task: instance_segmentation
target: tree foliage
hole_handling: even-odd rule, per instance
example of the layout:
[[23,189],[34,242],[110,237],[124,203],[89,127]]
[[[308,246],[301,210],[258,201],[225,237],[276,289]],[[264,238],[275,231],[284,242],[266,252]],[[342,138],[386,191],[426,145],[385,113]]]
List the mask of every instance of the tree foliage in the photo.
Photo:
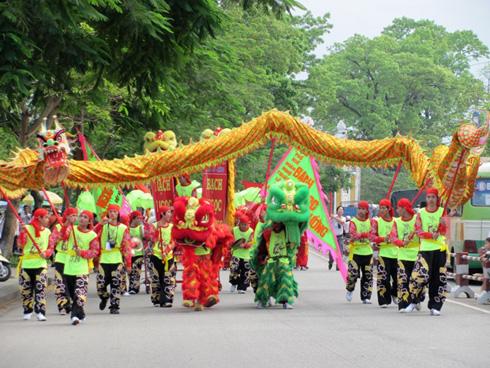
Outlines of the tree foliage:
[[380,138],[397,134],[408,135],[423,139],[424,143],[430,146],[440,144],[442,137],[452,130],[470,107],[481,106],[485,97],[482,83],[471,74],[469,69],[471,60],[488,55],[488,48],[470,31],[448,32],[445,28],[427,20],[416,21],[408,18],[398,18],[384,30],[380,36],[372,38],[356,35],[333,47],[332,52],[311,68],[308,84],[313,118],[327,129],[332,129],[339,120],[354,128],[353,136],[362,139]]

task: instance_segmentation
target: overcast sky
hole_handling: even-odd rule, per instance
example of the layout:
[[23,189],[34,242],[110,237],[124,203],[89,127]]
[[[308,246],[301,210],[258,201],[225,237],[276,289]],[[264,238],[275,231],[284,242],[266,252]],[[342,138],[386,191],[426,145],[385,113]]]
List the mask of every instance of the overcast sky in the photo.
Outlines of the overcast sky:
[[[325,53],[328,46],[336,42],[341,42],[355,34],[361,34],[371,37],[378,35],[385,26],[389,25],[394,18],[405,16],[416,19],[430,19],[452,31],[459,30],[472,30],[479,38],[483,42],[490,47],[490,0],[298,0],[316,16],[330,12],[330,18],[333,28],[330,33],[326,35],[324,44],[318,48],[317,52],[320,56]],[[477,75],[483,63],[472,66],[472,71]]]

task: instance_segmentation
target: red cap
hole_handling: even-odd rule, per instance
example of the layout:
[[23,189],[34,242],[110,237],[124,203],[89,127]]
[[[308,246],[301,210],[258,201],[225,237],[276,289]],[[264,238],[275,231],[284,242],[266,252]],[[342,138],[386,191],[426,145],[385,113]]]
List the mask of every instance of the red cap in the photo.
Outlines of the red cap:
[[439,193],[437,189],[435,188],[428,188],[426,191],[426,195],[431,194],[436,195],[439,199]]
[[36,237],[39,237],[41,232],[42,226],[39,221],[39,218],[42,217],[49,215],[48,211],[42,208],[37,208],[33,213],[33,217],[30,223],[34,228]]
[[170,206],[161,206],[159,209],[158,215],[158,219],[161,219],[164,215],[167,212],[172,209]]
[[363,200],[364,201],[359,201],[358,206],[359,209],[364,209],[369,210],[369,204],[368,202]]
[[243,223],[250,224],[250,218],[246,215],[243,214],[239,216],[239,219],[238,217],[240,223]]
[[388,199],[384,198],[385,199],[381,199],[379,203],[379,206],[382,206],[387,207],[391,217],[393,217],[394,216],[393,209],[391,205],[391,203]]
[[75,215],[79,214],[78,213],[78,209],[76,208],[66,208],[63,214],[63,219],[64,223],[66,221],[68,216]]
[[139,217],[143,217],[142,213],[139,211],[134,211],[130,213],[129,217],[129,221],[132,222],[135,218]]
[[42,208],[37,208],[33,213],[33,217],[37,217],[36,218],[47,216],[49,214],[48,211]]
[[107,208],[107,211],[110,211],[111,210],[119,212],[120,211],[120,207],[118,205],[114,204],[110,204]]
[[94,214],[90,211],[86,210],[84,210],[79,214],[87,216],[89,218],[90,222],[93,222],[94,218]]
[[414,215],[415,212],[414,211],[411,202],[406,198],[402,198],[398,201],[397,206],[402,208],[406,210],[410,215]]

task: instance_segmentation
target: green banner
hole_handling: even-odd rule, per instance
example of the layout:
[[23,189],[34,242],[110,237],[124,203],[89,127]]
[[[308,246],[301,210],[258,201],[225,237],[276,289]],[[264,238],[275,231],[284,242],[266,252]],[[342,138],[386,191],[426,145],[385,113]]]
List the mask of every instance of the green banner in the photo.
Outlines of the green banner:
[[271,175],[268,184],[268,186],[275,182],[289,179],[306,184],[309,188],[310,196],[310,215],[309,226],[307,232],[309,242],[313,244],[316,249],[321,250],[325,255],[329,250],[337,263],[342,275],[345,279],[347,271],[342,261],[342,255],[338,245],[336,236],[332,229],[332,224],[325,201],[318,173],[318,166],[312,157],[303,154],[294,147],[285,153]]

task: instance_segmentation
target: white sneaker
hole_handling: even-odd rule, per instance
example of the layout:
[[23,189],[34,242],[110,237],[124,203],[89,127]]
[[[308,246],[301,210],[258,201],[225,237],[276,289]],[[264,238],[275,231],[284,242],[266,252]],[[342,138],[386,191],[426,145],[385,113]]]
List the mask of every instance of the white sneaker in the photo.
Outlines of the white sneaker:
[[440,316],[441,314],[441,312],[440,311],[435,309],[431,309],[430,312],[431,315],[434,316]]
[[71,320],[72,321],[71,324],[74,325],[78,325],[80,323],[80,319],[76,317],[72,317]]
[[247,293],[243,290],[238,290],[238,294],[244,294]]
[[294,307],[288,303],[283,303],[283,309],[291,310],[295,308]]
[[353,292],[349,291],[347,291],[345,297],[348,302],[351,302],[352,300],[352,298]]
[[127,296],[125,297],[130,296],[130,293],[128,292],[124,292],[123,296]]
[[137,293],[133,290],[132,290],[130,291],[129,292],[130,295],[134,295]]
[[361,303],[366,304],[372,304],[371,300],[369,299],[365,299],[361,301],[363,302]]
[[258,309],[266,309],[266,306],[260,302],[257,302],[256,307]]
[[236,291],[237,287],[236,285],[231,285],[230,289],[230,293],[234,293]]
[[384,305],[380,305],[380,308],[385,309],[389,306],[386,304],[382,304]]
[[413,312],[416,308],[416,304],[412,303],[410,304],[404,309],[402,309],[403,312],[401,313],[409,313]]
[[43,315],[45,314],[39,313],[37,313],[36,316],[38,321],[45,321],[48,319]]
[[421,303],[417,303],[415,306],[415,308],[417,311],[421,311]]
[[23,316],[23,320],[29,320],[31,319],[32,313],[25,313]]

